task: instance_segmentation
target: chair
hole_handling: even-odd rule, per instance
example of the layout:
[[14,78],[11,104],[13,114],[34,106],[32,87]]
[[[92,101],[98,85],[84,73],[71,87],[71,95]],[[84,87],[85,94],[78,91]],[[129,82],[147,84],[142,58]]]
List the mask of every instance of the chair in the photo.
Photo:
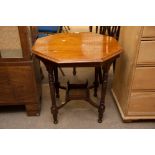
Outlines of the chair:
[[38,38],[44,37],[50,34],[61,33],[62,31],[62,26],[39,26],[37,27],[38,31]]
[[[107,28],[107,34],[108,36],[112,36],[113,37],[117,40],[119,39],[120,27],[121,26],[107,26],[106,30]],[[114,60],[113,65],[113,74],[115,72],[115,68],[116,60]]]
[[[120,26],[95,26],[96,32],[97,33],[105,35],[111,36],[118,40],[119,38]],[[93,31],[93,26],[89,26],[90,33],[91,32]]]
[[[106,26],[95,26],[95,32],[97,33],[104,34],[105,35],[107,27],[106,29]],[[89,26],[90,33],[91,32],[93,31],[93,26]]]
[[108,35],[114,37],[117,41],[119,39],[120,27],[121,26],[107,26]]
[[[115,38],[117,41],[119,39],[120,27],[121,26],[96,26],[95,30],[96,28],[96,33],[102,34],[105,35],[111,36]],[[116,59],[113,63],[113,72],[115,72],[115,69]],[[93,26],[89,26],[89,29],[91,33],[93,30]]]
[[[100,34],[105,35],[111,36],[118,40],[119,38],[120,26],[95,26],[95,32]],[[95,84],[97,88],[98,84],[98,79],[99,77],[99,82],[102,83],[102,71],[101,67],[95,67],[95,75],[94,86]],[[116,60],[114,60],[113,65],[113,72],[115,72],[115,68]],[[93,32],[93,26],[89,26],[90,33],[91,32]],[[94,92],[94,96],[97,96],[97,90]]]
[[67,34],[70,30],[70,27],[68,26],[63,26],[62,32],[67,32]]
[[61,33],[62,31],[62,26],[38,26],[38,32],[42,33],[41,32],[49,34],[48,33],[50,34],[55,33]]

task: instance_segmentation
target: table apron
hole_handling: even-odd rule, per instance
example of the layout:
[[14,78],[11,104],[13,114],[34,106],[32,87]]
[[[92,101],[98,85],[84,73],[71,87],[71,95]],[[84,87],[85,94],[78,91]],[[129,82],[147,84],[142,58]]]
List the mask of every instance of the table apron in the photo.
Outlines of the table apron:
[[119,57],[119,55],[116,56],[110,59],[106,60],[103,62],[82,62],[76,63],[78,62],[74,63],[56,63],[46,59],[42,58],[38,56],[37,57],[45,63],[50,63],[52,65],[59,67],[97,67],[102,66],[108,63],[112,63],[115,59]]

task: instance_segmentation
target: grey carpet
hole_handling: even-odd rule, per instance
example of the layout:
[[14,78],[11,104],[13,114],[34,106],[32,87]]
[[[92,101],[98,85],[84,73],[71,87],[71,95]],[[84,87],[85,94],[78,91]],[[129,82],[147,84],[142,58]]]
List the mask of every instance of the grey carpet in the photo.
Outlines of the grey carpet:
[[[58,117],[59,122],[57,125],[53,125],[52,116],[50,112],[51,102],[48,83],[47,74],[45,70],[44,66],[42,66],[45,77],[42,84],[43,92],[40,116],[28,117],[24,110],[18,111],[0,111],[0,128],[23,128],[28,129],[32,128],[37,129],[42,129],[46,128],[53,129],[58,129],[62,128],[67,129],[80,129],[78,128],[87,129],[102,129],[109,128],[107,129],[137,128],[141,129],[144,128],[155,128],[155,121],[141,121],[129,123],[123,123],[119,112],[110,92],[111,83],[113,75],[112,73],[112,69],[110,70],[109,83],[107,91],[106,100],[106,109],[104,115],[103,123],[97,123],[97,118],[98,114],[96,109],[84,101],[72,101],[66,105],[63,109],[60,109]],[[64,85],[68,79],[75,82],[82,82],[88,79],[90,84],[94,79],[94,68],[77,68],[77,76],[72,76],[72,68],[63,68],[66,76],[64,77],[60,74],[60,80]],[[65,91],[61,89],[60,93],[61,97],[58,101],[57,99],[58,104],[64,101],[64,97]],[[97,101],[98,99],[92,97],[92,99]],[[100,89],[98,92],[98,96],[100,96]]]

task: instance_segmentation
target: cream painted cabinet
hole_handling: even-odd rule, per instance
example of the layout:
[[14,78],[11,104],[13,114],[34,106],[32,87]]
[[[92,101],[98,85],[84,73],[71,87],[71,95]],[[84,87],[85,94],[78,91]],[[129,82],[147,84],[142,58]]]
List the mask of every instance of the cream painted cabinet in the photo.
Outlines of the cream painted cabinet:
[[140,26],[135,27],[131,26],[127,27],[121,27],[120,36],[119,42],[123,48],[124,52],[117,61],[116,66],[116,70],[112,86],[112,93],[116,102],[120,112],[123,120],[127,120],[150,119],[155,119],[155,27],[151,26],[146,27]]

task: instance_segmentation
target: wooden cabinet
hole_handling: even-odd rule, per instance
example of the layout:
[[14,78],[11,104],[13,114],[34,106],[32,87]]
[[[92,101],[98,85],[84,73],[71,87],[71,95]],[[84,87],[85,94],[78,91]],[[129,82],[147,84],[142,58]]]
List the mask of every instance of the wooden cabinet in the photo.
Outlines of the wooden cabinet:
[[40,111],[41,86],[41,82],[40,69],[39,61],[31,52],[31,47],[34,39],[33,39],[31,35],[31,31],[30,27],[22,26],[23,27],[11,26],[3,26],[5,27],[0,27],[0,36],[1,34],[0,41],[0,86],[0,106],[11,105],[25,105],[26,110],[28,115],[30,116],[35,115],[39,115]]
[[112,93],[117,104],[119,110],[123,119],[123,120],[127,120],[150,119],[155,119],[155,26],[150,26],[146,27],[139,26],[133,27],[121,27],[120,36],[119,42],[123,48],[124,52],[117,61],[116,66],[116,70],[112,86]]

